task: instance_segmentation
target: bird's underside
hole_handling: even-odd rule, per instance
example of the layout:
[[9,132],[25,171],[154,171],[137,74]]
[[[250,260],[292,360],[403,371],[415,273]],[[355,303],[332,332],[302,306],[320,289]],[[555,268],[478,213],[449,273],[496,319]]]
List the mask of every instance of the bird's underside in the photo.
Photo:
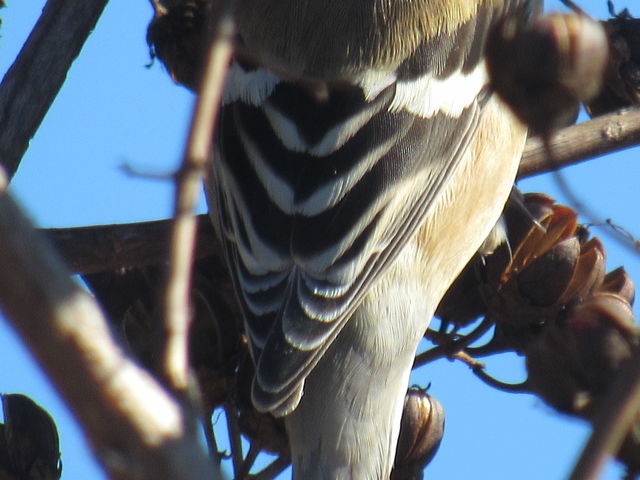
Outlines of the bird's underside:
[[[267,43],[254,48],[239,16],[240,49],[229,73],[207,193],[242,308],[256,372],[252,398],[257,409],[286,416],[296,479],[387,479],[393,463],[403,399],[416,348],[443,293],[482,242],[497,219],[511,187],[524,141],[524,130],[489,91],[482,51],[490,24],[527,2],[486,1],[473,11],[460,10],[457,22],[443,23],[431,32],[409,32],[413,39],[405,44],[395,43],[393,35],[376,37],[380,60],[357,69],[349,57],[343,61],[349,68],[329,67],[335,39],[326,39],[328,61],[300,63],[297,53],[287,56],[286,43],[274,43],[280,50],[269,53]],[[431,1],[424,8],[439,16],[456,2]],[[317,16],[318,23],[331,21],[329,13]],[[259,23],[253,16],[245,28],[255,28]],[[343,14],[358,15],[345,6]],[[352,6],[359,2],[345,0],[343,5]]]

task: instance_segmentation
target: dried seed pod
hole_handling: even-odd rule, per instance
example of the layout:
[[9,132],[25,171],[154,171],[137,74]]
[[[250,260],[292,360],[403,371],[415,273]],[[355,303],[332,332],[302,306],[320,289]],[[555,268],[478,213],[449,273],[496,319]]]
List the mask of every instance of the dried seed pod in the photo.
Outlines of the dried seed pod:
[[[500,270],[500,274],[493,273],[484,288],[488,306],[488,316],[496,322],[497,328],[496,332],[506,343],[505,347],[524,353],[530,340],[542,326],[555,320],[565,304],[560,301],[575,282],[576,271],[583,253],[580,241],[575,235],[577,226],[577,213],[566,206],[555,205],[549,206],[545,197],[533,198],[545,207],[541,209],[542,217],[537,219],[538,223],[529,220],[529,229],[522,238],[519,244],[512,246],[514,250],[510,260],[505,264],[494,265],[491,267]],[[491,263],[493,259],[489,258],[486,262]]]
[[581,415],[584,409],[592,401],[588,390],[575,373],[578,369],[565,347],[565,334],[558,325],[552,325],[545,329],[528,345],[526,357],[526,366],[528,374],[528,382],[533,392],[558,411],[574,415]]
[[594,393],[598,393],[607,389],[623,363],[631,357],[632,351],[638,344],[638,332],[636,327],[635,318],[628,302],[620,296],[608,293],[596,293],[594,296],[572,308],[567,316],[565,327],[569,342],[567,347],[576,358],[581,370],[580,374]]
[[207,32],[205,23],[207,2],[203,0],[190,0],[179,2],[170,2],[166,0],[162,2],[153,1],[155,13],[154,17],[148,28],[147,35],[147,42],[150,47],[152,57],[160,59],[170,73],[173,80],[195,91],[202,66],[205,50]]
[[513,252],[511,260],[502,275],[501,282],[506,283],[512,276],[519,274],[529,263],[547,253],[554,245],[571,237],[575,231],[577,223],[577,213],[570,208],[558,205],[553,205],[552,210],[543,217],[538,219],[538,225],[531,222],[528,230],[518,245],[512,245]]
[[548,195],[541,193],[529,193],[523,194],[518,191],[519,195],[516,196],[512,195],[513,199],[508,202],[506,209],[506,216],[509,241],[514,245],[520,244],[526,235],[534,225],[533,220],[540,222],[554,213],[555,200]]
[[575,268],[580,256],[580,245],[577,238],[571,237],[557,243],[541,256],[532,260],[516,278],[519,292],[524,297],[530,300],[533,305],[540,306],[551,306],[558,300],[565,291],[573,276]]
[[617,15],[611,9],[612,18],[603,23],[609,40],[610,52],[604,80],[604,86],[596,97],[589,101],[585,102],[586,109],[591,116],[595,116],[640,103],[640,19],[632,17],[626,9]]
[[640,337],[630,305],[623,297],[610,293],[596,292],[592,297],[571,307],[564,319],[548,326],[536,340],[531,343],[526,353],[526,363],[530,382],[534,391],[555,408],[561,411],[591,419],[597,410],[598,404],[612,384],[616,374],[631,357],[640,342]]
[[629,275],[626,272],[623,267],[619,267],[606,275],[600,288],[600,291],[605,292],[613,293],[618,295],[625,299],[630,305],[633,305],[635,296],[635,290],[633,282]]
[[570,282],[562,296],[558,301],[561,304],[573,304],[582,301],[591,295],[596,289],[600,288],[605,276],[605,265],[606,261],[604,249],[599,239],[595,237],[581,244],[580,255]]
[[607,38],[603,26],[585,15],[565,14],[551,14],[537,18],[528,25],[524,26],[509,20],[497,27],[487,45],[488,65],[492,83],[499,95],[509,104],[519,118],[537,133],[547,133],[553,129],[571,124],[575,121],[581,101],[590,99],[600,91],[609,50]]
[[391,480],[414,480],[422,479],[422,473],[426,465],[431,461],[438,449],[444,433],[444,410],[441,404],[424,390],[417,388],[410,388],[405,397],[403,412],[395,460]]
[[62,470],[60,460],[59,441],[56,426],[50,415],[28,397],[20,394],[1,395],[5,419],[5,424],[2,430],[6,452],[0,456],[9,461],[9,465],[0,465],[0,470],[7,470],[19,479],[56,480],[60,478]]

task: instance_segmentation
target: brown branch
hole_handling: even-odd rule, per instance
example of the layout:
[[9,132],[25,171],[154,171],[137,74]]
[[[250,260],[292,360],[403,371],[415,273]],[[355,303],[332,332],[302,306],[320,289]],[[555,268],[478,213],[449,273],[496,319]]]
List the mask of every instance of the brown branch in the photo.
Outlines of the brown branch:
[[95,25],[108,0],[49,0],[45,6],[41,16],[15,61],[4,77],[0,86],[0,165],[4,167],[11,178],[16,171],[22,157],[41,122],[66,78],[67,72]]
[[425,337],[435,343],[435,346],[417,355],[412,368],[417,368],[440,358],[447,357],[451,359],[455,354],[459,353],[478,340],[491,329],[494,323],[490,318],[485,318],[469,333],[464,335],[459,338],[454,337],[450,334],[445,334],[429,329],[425,332]]
[[177,390],[186,391],[188,384],[188,341],[190,282],[197,231],[197,224],[193,213],[197,204],[203,173],[211,157],[212,145],[212,136],[217,111],[221,100],[224,81],[232,50],[233,22],[231,16],[230,2],[227,1],[207,13],[213,27],[204,70],[200,83],[201,85],[188,136],[187,146],[177,178],[176,200],[174,210],[174,221],[171,230],[168,273],[163,298],[163,313],[165,332],[163,355],[163,372],[170,385]]
[[[159,220],[154,222],[128,223],[116,225],[99,225],[88,227],[60,228],[41,229],[43,233],[47,236],[74,273],[88,274],[161,264],[167,262],[169,247],[169,233],[171,229],[171,220]],[[198,236],[196,250],[196,258],[201,258],[219,252],[219,244],[208,216],[200,214],[197,218],[198,226]]]
[[187,416],[176,401],[145,371],[125,356],[113,338],[101,311],[91,296],[75,283],[51,247],[39,233],[34,230],[4,188],[0,184],[0,308],[59,391],[83,427],[99,460],[112,479],[189,479],[220,478],[198,441],[194,419]]
[[[172,220],[159,220],[159,221],[123,224],[68,228],[45,229],[41,230],[51,241],[74,273],[87,274],[160,264],[167,261],[168,241]],[[219,253],[219,244],[208,215],[199,215],[197,219],[198,227],[197,245],[195,254],[197,258]]]
[[[84,274],[118,270],[122,268],[137,267],[161,263],[167,261],[168,239],[170,228],[169,219],[152,222],[44,230],[74,272]],[[582,156],[601,154],[628,147],[640,139],[638,132],[640,123],[640,109],[633,109],[601,117],[560,131],[551,141],[557,158],[553,161],[562,168],[582,160]],[[527,142],[521,168],[521,178],[546,172],[552,169],[543,150],[542,142],[534,137]],[[220,246],[207,215],[199,215],[196,257],[200,258],[209,255],[220,254]],[[590,142],[585,140],[584,131],[594,140]],[[621,135],[606,134],[612,131]]]
[[553,164],[548,161],[543,141],[538,137],[529,139],[526,145],[517,178],[523,178],[552,171],[616,151],[621,150],[640,143],[640,107],[633,107],[595,118],[589,121],[565,128],[552,136],[551,141],[551,147],[554,153],[554,160]]

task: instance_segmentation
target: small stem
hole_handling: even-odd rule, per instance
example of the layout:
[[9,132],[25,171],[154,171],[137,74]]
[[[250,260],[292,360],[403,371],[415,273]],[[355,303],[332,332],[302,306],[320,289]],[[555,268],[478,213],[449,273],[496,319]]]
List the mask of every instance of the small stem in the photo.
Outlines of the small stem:
[[[473,331],[457,340],[442,343],[416,356],[413,367],[416,368],[439,358],[446,357],[450,357],[456,353],[464,349],[484,335],[493,325],[493,321],[485,317],[482,321]],[[425,334],[430,340],[434,341],[435,336],[429,336],[429,331]]]
[[241,471],[243,462],[243,457],[241,435],[237,421],[234,408],[231,404],[227,402],[224,408],[227,422],[227,426],[231,448],[231,455],[234,472],[234,478],[239,478],[238,475]]
[[261,450],[259,447],[257,442],[252,441],[250,445],[249,451],[246,456],[240,470],[237,474],[235,480],[243,480],[247,478],[251,469],[254,465],[255,461]]
[[529,381],[527,380],[523,382],[515,384],[503,382],[498,380],[486,373],[483,366],[473,367],[472,368],[473,373],[485,383],[490,386],[502,391],[509,393],[530,393],[530,388]]
[[257,474],[250,476],[250,480],[272,480],[288,467],[290,463],[290,459],[284,456],[280,456],[275,460],[268,466]]
[[210,457],[214,461],[218,468],[220,467],[223,456],[220,452],[215,435],[215,432],[212,420],[213,412],[207,412],[203,424],[204,433],[208,448]]

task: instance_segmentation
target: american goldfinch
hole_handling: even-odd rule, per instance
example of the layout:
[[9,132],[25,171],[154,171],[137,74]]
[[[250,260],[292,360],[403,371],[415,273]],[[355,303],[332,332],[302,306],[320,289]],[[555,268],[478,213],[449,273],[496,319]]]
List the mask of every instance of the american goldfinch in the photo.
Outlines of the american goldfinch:
[[251,394],[256,409],[285,417],[295,479],[388,479],[392,468],[404,398],[416,349],[442,296],[496,223],[513,184],[526,130],[491,91],[484,61],[484,45],[491,27],[507,17],[526,19],[535,9],[535,0],[235,0],[234,9],[238,45],[228,75],[207,188],[211,214],[222,241],[243,315],[256,373]]

